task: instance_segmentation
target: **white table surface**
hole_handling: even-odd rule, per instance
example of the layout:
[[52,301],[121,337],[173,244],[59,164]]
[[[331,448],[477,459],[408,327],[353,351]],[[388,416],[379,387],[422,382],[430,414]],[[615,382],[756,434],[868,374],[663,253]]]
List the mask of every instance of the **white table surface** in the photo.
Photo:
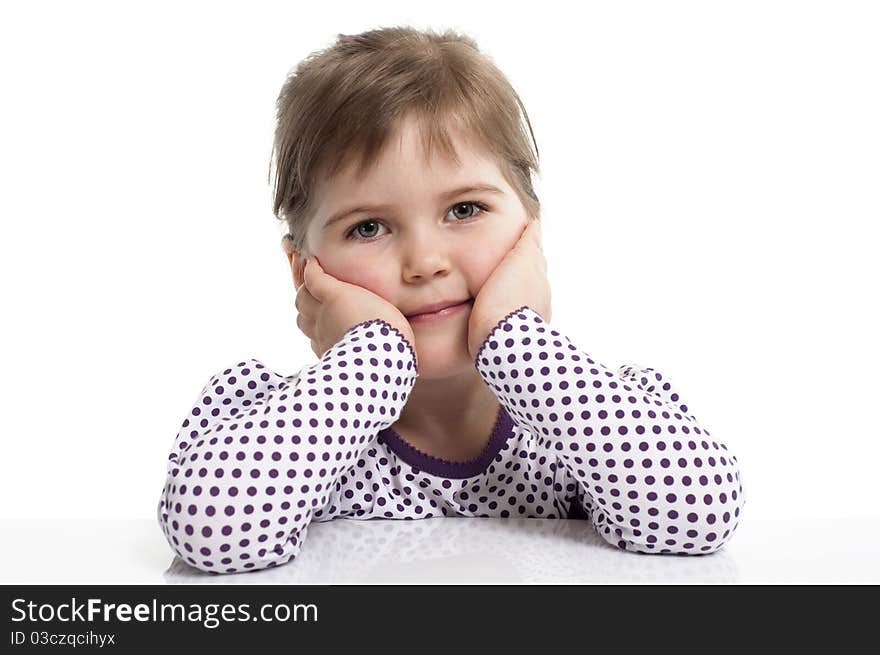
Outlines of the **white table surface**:
[[290,563],[268,570],[214,576],[190,567],[174,555],[155,520],[0,519],[3,535],[0,541],[0,584],[571,584],[880,584],[880,519],[753,520],[741,522],[731,541],[715,554],[685,557],[623,552],[603,542],[589,521],[561,519],[437,518],[417,520],[338,520],[310,524],[301,554]]

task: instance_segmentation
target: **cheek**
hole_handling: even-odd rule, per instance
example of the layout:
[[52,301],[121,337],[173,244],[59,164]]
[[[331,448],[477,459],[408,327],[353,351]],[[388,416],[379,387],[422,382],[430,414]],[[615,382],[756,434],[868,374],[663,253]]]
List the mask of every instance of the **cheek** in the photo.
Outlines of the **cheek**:
[[483,285],[504,258],[509,250],[504,242],[500,243],[496,240],[485,244],[479,248],[469,250],[463,261],[465,268],[468,272],[469,281],[473,295],[477,294]]
[[386,299],[393,297],[391,279],[389,274],[381,269],[381,267],[371,265],[368,258],[356,258],[349,256],[339,256],[329,260],[325,270],[339,280],[362,287]]

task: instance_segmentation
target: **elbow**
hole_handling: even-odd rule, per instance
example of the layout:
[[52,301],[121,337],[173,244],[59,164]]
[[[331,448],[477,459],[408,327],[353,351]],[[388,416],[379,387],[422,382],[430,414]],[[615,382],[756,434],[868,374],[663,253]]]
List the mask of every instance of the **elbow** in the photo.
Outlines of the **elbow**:
[[697,555],[709,554],[718,551],[731,539],[738,525],[739,519],[739,505],[719,512],[708,511],[699,513],[691,512],[686,515],[686,526],[678,532],[681,538],[669,541],[667,547],[671,553]]
[[183,540],[175,550],[180,558],[191,566],[206,573],[223,574],[241,573],[277,567],[287,563],[295,558],[299,551],[298,540],[295,535],[283,542],[278,542],[273,545],[243,538],[232,543],[228,540],[220,540],[213,538],[213,533],[206,535],[197,533]]
[[306,530],[307,515],[293,517],[304,519],[290,526],[286,517],[270,517],[276,520],[249,514],[242,514],[238,507],[226,504],[201,487],[169,477],[157,510],[159,522],[167,541],[175,554],[190,566],[207,573],[223,574],[245,572],[277,567],[294,559],[300,551]]
[[613,511],[602,512],[596,516],[596,527],[608,543],[622,550],[648,554],[698,555],[709,554],[718,550],[731,539],[738,525],[744,500],[738,474],[731,474],[730,479],[719,474],[713,479],[717,482],[712,486],[704,476],[696,486],[687,475],[678,480],[671,476],[664,478],[665,490],[655,488],[645,496],[648,506],[635,503],[625,513],[622,504],[612,504]]
[[608,543],[622,550],[647,554],[678,555],[703,555],[715,552],[730,540],[738,524],[734,519],[730,525],[720,524],[718,518],[711,514],[701,517],[691,514],[686,517],[684,522],[677,520],[649,523],[646,530],[613,528],[600,533]]
[[657,542],[662,542],[663,553],[701,555],[716,552],[729,542],[738,526],[744,501],[738,473],[727,471],[713,476],[716,484],[682,489],[678,496],[675,508],[668,512],[665,528],[666,534]]
[[717,459],[710,457],[708,461],[710,467],[696,474],[682,476],[678,478],[664,478],[665,481],[675,481],[665,497],[670,506],[662,526],[662,533],[657,533],[656,545],[663,553],[701,555],[716,552],[731,539],[739,523],[744,501],[739,469],[735,457]]

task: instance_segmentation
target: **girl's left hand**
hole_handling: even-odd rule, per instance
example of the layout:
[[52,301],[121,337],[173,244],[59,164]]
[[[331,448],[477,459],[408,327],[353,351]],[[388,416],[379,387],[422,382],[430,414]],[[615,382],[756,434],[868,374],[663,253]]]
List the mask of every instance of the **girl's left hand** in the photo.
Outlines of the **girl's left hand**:
[[483,285],[474,300],[468,324],[468,347],[471,357],[475,359],[480,348],[490,333],[504,317],[520,307],[527,306],[540,315],[545,322],[549,323],[551,318],[551,292],[547,276],[547,263],[542,250],[540,226],[540,219],[530,219],[518,241],[502,260]]

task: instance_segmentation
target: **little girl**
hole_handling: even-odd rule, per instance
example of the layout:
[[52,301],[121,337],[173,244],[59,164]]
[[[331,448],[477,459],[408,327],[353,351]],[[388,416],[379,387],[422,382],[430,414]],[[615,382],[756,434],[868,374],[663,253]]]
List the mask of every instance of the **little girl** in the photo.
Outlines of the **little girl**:
[[539,167],[521,119],[531,128],[526,111],[512,86],[468,36],[393,27],[339,38],[332,47],[307,57],[287,80],[277,101],[275,215],[288,223],[284,243],[297,291],[298,325],[320,361],[285,378],[253,358],[226,368],[208,381],[176,437],[158,510],[159,524],[176,555],[205,572],[232,573],[278,566],[297,558],[311,522],[338,519],[414,519],[445,516],[589,519],[606,542],[621,549],[641,553],[696,555],[717,551],[735,533],[744,501],[736,457],[701,426],[665,377],[653,369],[625,366],[613,373],[551,326],[550,292],[540,237],[540,206],[530,180]]

